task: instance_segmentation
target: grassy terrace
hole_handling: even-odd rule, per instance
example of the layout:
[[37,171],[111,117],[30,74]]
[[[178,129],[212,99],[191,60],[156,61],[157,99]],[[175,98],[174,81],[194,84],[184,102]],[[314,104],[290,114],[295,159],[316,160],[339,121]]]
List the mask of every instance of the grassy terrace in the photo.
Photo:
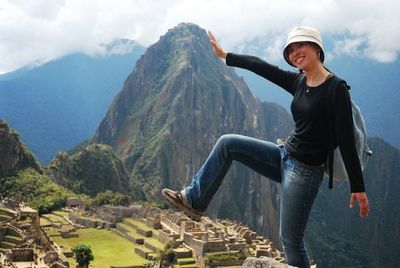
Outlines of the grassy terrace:
[[52,224],[53,223],[49,220],[45,218],[41,217],[40,218],[40,226],[48,226]]
[[[74,233],[78,234],[78,237],[62,238],[59,234],[59,228],[49,227],[43,227],[55,224],[60,227],[65,227],[72,226],[62,217],[68,215],[68,212],[58,211],[51,214],[47,214],[40,218],[40,224],[53,241],[62,248],[63,252],[70,252],[72,248],[78,244],[86,244],[91,247],[94,257],[94,261],[90,263],[91,268],[107,268],[111,266],[118,266],[141,265],[149,262],[135,253],[134,250],[135,245],[131,242],[114,233],[114,232],[102,229],[100,230],[91,228],[77,229]],[[68,258],[71,267],[77,266],[76,265],[74,258]],[[146,241],[150,241],[154,238],[146,238]],[[138,235],[136,233],[136,237],[143,237]]]
[[45,232],[50,236],[60,236],[60,235],[59,231],[55,228],[51,227],[45,227]]
[[0,221],[8,221],[12,219],[12,217],[4,214],[0,214]]
[[12,219],[13,212],[10,210],[6,208],[0,208],[0,221],[7,221]]
[[13,211],[7,208],[0,208],[0,213],[4,213],[8,214],[13,213]]
[[148,231],[152,231],[155,236],[157,236],[159,233],[159,231],[151,228],[149,227],[144,223],[138,220],[136,220],[132,218],[128,218],[124,220],[134,225],[143,230]]
[[[65,225],[69,225],[69,222],[63,217],[65,212],[60,211],[56,211],[57,214],[45,214],[40,218],[41,226],[42,224],[42,219],[44,224],[45,222],[46,224],[46,220],[51,222],[52,223]],[[66,213],[65,215],[67,215]]]
[[[137,229],[126,224],[122,223],[118,223],[118,225],[120,225],[129,231],[129,233],[132,237],[137,238],[143,238],[145,242],[146,242],[159,249],[162,250],[164,249],[165,245],[162,243],[157,239],[153,237],[146,237],[141,235],[137,233]],[[149,230],[153,231],[153,236],[155,236],[156,235],[155,230],[150,228],[146,226],[148,228],[143,230]],[[142,229],[144,229],[143,228],[136,225],[137,226]]]
[[[139,248],[142,252],[146,252],[150,256],[157,257],[158,253],[148,248],[144,245],[137,245],[109,230],[88,228],[78,229],[74,232],[79,237],[62,238],[59,233],[61,225],[64,228],[71,226],[63,217],[67,212],[57,212],[54,214],[46,214],[45,218],[41,217],[41,223],[42,227],[54,242],[65,252],[71,252],[71,249],[78,244],[85,244],[90,246],[94,256],[94,260],[90,265],[91,268],[108,268],[111,266],[126,266],[147,264],[149,261],[135,253],[135,248]],[[125,218],[123,223],[117,223],[122,227],[133,237],[138,239],[142,239],[153,248],[161,251],[165,249],[165,244],[161,243],[157,238],[159,231],[147,226],[147,225],[139,220],[131,218]],[[179,258],[175,267],[180,268],[192,268],[197,267],[194,258]],[[154,237],[147,237],[137,232],[137,228],[146,231],[151,231]],[[66,258],[70,263],[70,267],[76,266],[74,258]]]
[[[134,253],[134,245],[130,242],[111,231],[101,229],[101,230],[89,228],[85,229],[80,229],[75,232],[80,236],[76,238],[70,238],[64,239],[60,237],[53,237],[52,239],[60,246],[62,246],[65,251],[71,251],[69,250],[78,244],[86,244],[90,246],[94,256],[94,261],[89,265],[93,268],[107,268],[111,265],[116,266],[120,266],[139,265],[147,263],[147,261]],[[73,267],[76,265],[74,258],[69,258],[70,266]]]
[[58,215],[64,217],[62,216],[67,216],[71,213],[70,212],[59,210],[52,213],[54,215]]
[[[233,251],[224,252],[220,252],[206,253],[206,257],[210,262],[210,264],[217,264],[221,261],[236,260],[240,260],[244,261],[245,257],[240,251],[233,250]],[[242,267],[240,266],[228,266],[231,267]]]

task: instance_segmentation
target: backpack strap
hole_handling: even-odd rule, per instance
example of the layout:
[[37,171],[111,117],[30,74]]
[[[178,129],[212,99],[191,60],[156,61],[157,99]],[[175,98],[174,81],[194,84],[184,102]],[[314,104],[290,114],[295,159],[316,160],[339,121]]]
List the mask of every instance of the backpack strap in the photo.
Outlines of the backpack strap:
[[296,88],[295,86],[296,91],[300,88],[302,83],[304,82],[305,78],[306,77],[304,73],[301,73],[298,77],[296,81]]
[[334,92],[343,81],[350,91],[350,86],[346,82],[346,81],[340,78],[333,74],[332,80],[329,85],[327,95],[327,111],[329,123],[329,135],[328,158],[328,167],[329,181],[328,188],[331,189],[333,188],[333,170],[334,152],[336,147],[335,144],[335,134],[334,115],[334,111],[333,109],[335,100],[334,97]]

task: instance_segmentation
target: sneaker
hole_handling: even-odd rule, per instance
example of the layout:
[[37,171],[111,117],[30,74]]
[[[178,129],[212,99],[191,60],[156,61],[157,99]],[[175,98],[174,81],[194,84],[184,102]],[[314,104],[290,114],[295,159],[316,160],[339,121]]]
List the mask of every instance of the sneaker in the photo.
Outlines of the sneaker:
[[162,193],[165,198],[170,204],[184,212],[188,217],[195,221],[200,221],[202,216],[202,213],[186,205],[185,205],[183,197],[181,192],[177,191],[173,191],[169,189],[166,188],[162,190]]

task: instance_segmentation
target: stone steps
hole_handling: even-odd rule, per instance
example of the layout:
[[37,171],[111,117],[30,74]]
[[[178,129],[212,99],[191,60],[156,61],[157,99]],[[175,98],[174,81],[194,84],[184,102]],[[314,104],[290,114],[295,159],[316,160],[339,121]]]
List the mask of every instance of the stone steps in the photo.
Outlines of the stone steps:
[[179,259],[178,257],[177,262],[177,264],[181,266],[186,265],[195,265],[196,263],[194,259],[192,258],[183,258]]
[[5,208],[0,208],[0,215],[4,215],[12,217],[14,217],[17,213],[14,211],[9,210]]
[[158,253],[162,251],[163,249],[157,247],[153,245],[148,242],[145,241],[144,244],[145,247],[150,250],[154,252],[157,252]]
[[134,237],[130,232],[123,224],[119,223],[118,223],[116,227],[116,229],[111,229],[111,230],[128,240],[134,243],[139,245],[143,245],[144,243],[144,239],[142,238]]
[[4,214],[0,214],[0,222],[4,222],[8,221],[12,219],[12,217]]
[[154,258],[155,253],[152,251],[144,247],[135,247],[135,253],[136,253],[143,258],[144,258],[148,260],[153,260]]
[[135,229],[137,233],[145,237],[153,237],[153,231],[149,228],[143,229],[136,225],[135,223],[131,222],[131,220],[130,218],[126,218],[124,219],[123,220],[123,224],[124,224],[131,227]]
[[16,247],[17,245],[14,243],[3,241],[1,241],[0,244],[0,248],[11,249]]
[[23,239],[22,239],[19,237],[8,235],[6,235],[3,239],[4,242],[8,242],[13,243],[17,245],[18,245],[22,243],[23,243]]
[[139,227],[130,221],[129,222],[129,218],[124,218],[122,222],[127,225],[131,227],[136,229],[137,228]]

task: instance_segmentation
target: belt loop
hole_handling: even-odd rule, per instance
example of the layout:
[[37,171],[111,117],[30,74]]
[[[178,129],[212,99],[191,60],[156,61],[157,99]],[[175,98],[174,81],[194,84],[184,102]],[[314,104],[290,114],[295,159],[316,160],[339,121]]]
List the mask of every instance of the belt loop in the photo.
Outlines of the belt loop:
[[282,161],[286,161],[287,160],[289,155],[288,156],[288,151],[285,145],[283,143],[282,148],[282,155],[283,153]]

